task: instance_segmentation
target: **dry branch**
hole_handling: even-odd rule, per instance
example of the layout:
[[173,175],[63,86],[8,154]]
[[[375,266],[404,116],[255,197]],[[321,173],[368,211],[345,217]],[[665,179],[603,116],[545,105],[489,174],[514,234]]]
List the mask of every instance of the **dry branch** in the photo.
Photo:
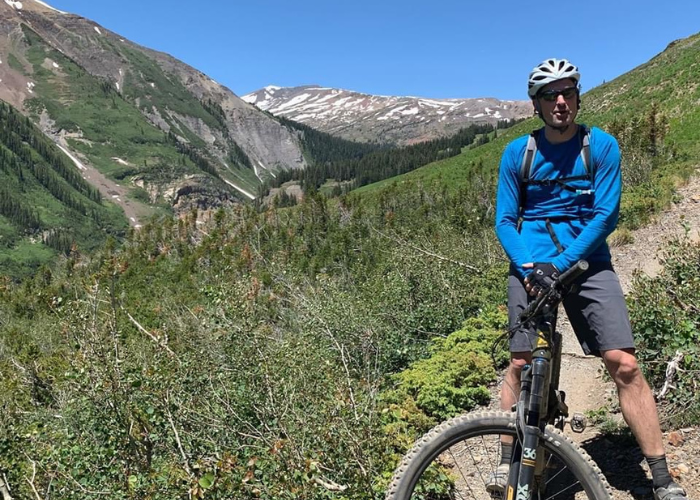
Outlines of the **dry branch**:
[[185,471],[191,476],[193,475],[191,470],[189,466],[189,462],[181,441],[171,413],[169,407],[170,403],[169,401],[169,397],[167,397],[165,403],[165,408],[167,413],[168,419],[174,434],[179,451],[183,460]]
[[381,236],[391,240],[399,244],[410,248],[425,255],[466,268],[476,273],[481,272],[478,268],[462,262],[454,260],[430,251],[426,250],[408,242],[396,236],[388,235],[371,226],[371,229]]
[[687,304],[680,299],[675,291],[671,288],[667,288],[667,292],[674,300],[684,311],[689,312],[700,313],[700,309],[692,304]]
[[679,365],[683,357],[683,353],[678,349],[672,359],[668,364],[665,372],[666,378],[664,384],[662,388],[657,396],[657,400],[662,400],[670,390],[676,388],[673,384],[673,378],[676,372],[680,370]]
[[329,491],[337,491],[341,492],[346,490],[347,486],[338,484],[330,480],[324,480],[318,477],[315,477],[314,480],[315,483]]
[[35,495],[37,499],[38,500],[43,500],[41,496],[39,494],[35,486],[34,482],[36,478],[36,462],[28,457],[27,457],[30,461],[32,464],[32,475],[31,479],[27,477],[25,477],[26,482],[27,481]]
[[1,478],[0,479],[0,494],[2,495],[2,499],[5,500],[13,500],[10,489],[9,484],[7,481],[7,476],[3,473]]
[[158,345],[166,350],[168,354],[176,358],[178,357],[175,352],[171,350],[167,344],[167,341],[163,339],[160,339],[151,333],[142,326],[137,320],[132,317],[128,311],[127,312],[122,305],[122,309],[127,316],[130,320],[140,331],[144,333],[150,338]]

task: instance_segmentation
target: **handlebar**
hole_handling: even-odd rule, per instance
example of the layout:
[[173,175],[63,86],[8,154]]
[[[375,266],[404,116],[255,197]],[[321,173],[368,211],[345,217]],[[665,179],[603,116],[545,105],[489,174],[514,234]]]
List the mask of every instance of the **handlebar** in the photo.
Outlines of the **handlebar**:
[[588,262],[584,260],[580,260],[573,266],[560,275],[552,284],[548,291],[543,293],[530,303],[526,309],[520,314],[519,318],[521,322],[526,322],[540,310],[544,305],[550,305],[554,302],[560,300],[562,296],[561,291],[572,284],[575,279],[588,270],[589,266]]
[[579,260],[576,264],[560,275],[557,281],[560,286],[568,286],[579,276],[589,269],[589,265],[588,261],[583,260]]

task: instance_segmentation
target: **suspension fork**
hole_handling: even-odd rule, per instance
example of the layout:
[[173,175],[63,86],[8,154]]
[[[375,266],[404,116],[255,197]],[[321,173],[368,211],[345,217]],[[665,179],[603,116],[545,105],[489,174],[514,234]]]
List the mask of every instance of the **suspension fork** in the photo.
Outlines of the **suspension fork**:
[[527,432],[526,420],[527,416],[528,404],[532,388],[532,365],[528,364],[523,367],[521,374],[521,388],[519,396],[519,400],[516,406],[516,435],[513,444],[511,466],[509,470],[509,476],[505,493],[505,500],[516,500],[515,491],[518,486],[523,456],[523,445]]
[[519,401],[516,407],[516,420],[518,438],[513,447],[513,459],[510,470],[505,500],[529,500],[534,492],[535,478],[541,477],[546,465],[546,457],[539,445],[540,440],[547,422],[549,403],[551,375],[552,347],[550,340],[554,333],[554,321],[543,321],[540,326],[542,330],[547,330],[539,335],[537,345],[532,353],[531,365],[524,366],[521,377],[521,391]]

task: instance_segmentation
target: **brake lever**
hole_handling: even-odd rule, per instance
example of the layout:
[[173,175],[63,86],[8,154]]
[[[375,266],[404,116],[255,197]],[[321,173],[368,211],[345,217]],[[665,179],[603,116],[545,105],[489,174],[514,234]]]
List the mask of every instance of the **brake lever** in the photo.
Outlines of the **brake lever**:
[[525,323],[531,321],[540,314],[545,315],[549,313],[551,306],[561,300],[561,294],[556,287],[556,283],[554,283],[551,288],[550,288],[540,296],[539,296],[520,314],[519,319],[521,323]]

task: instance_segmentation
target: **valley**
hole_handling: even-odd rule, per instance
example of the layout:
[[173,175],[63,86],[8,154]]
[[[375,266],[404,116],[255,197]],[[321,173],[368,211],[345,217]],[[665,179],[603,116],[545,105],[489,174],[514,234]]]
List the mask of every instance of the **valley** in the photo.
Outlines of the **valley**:
[[[481,98],[450,100],[379,96],[314,86],[263,89],[243,99],[205,73],[169,55],[138,44],[85,17],[52,8],[45,1],[0,1],[0,354],[0,499],[149,499],[376,500],[383,499],[393,471],[415,440],[444,419],[489,407],[508,358],[504,345],[508,262],[493,231],[499,159],[508,143],[540,126],[528,102]],[[583,93],[579,120],[614,134],[620,146],[623,189],[619,223],[609,240],[627,297],[640,365],[657,395],[668,379],[666,368],[677,358],[671,389],[658,399],[672,473],[694,498],[698,493],[700,331],[699,202],[700,128],[697,81],[700,77],[700,33],[672,42],[650,60]],[[597,360],[583,359],[569,332],[565,346],[564,373],[572,407],[588,413],[590,426],[580,441],[605,472],[616,500],[651,499],[649,478]],[[436,469],[430,498],[450,498],[453,482],[448,466]],[[313,52],[290,37],[274,48],[292,65]],[[260,14],[243,19],[257,30],[251,61],[274,30]],[[193,28],[198,14],[220,14],[208,3],[188,6]],[[243,27],[237,16],[226,28],[226,37]],[[458,46],[459,53],[476,55],[471,46]],[[143,22],[148,5],[132,15]],[[374,20],[359,9],[361,23]]]

